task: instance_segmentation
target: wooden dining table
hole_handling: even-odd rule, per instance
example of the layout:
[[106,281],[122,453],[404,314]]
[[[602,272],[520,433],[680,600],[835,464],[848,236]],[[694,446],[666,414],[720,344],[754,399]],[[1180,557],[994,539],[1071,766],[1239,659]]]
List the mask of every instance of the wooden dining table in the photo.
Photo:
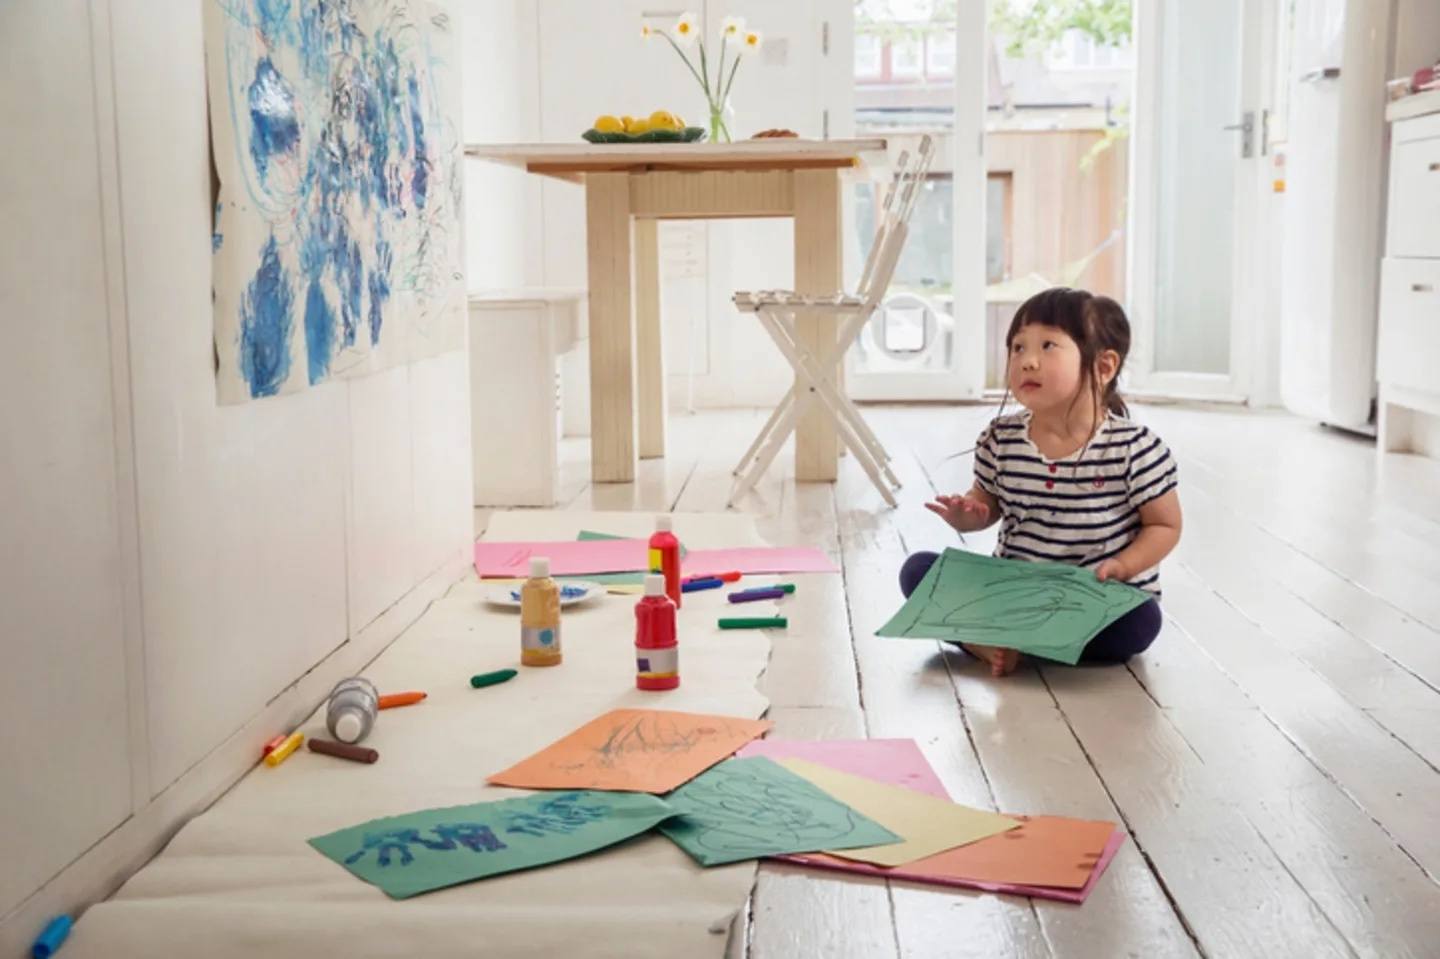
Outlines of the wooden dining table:
[[[794,219],[794,291],[822,295],[843,289],[841,182],[857,173],[867,155],[884,155],[884,139],[804,140],[792,138],[765,138],[729,144],[557,144],[473,144],[466,147],[467,156],[505,164],[579,185],[585,192],[590,354],[592,478],[595,482],[631,482],[635,477],[638,459],[665,455],[666,421],[657,223],[663,219],[786,217]],[[812,403],[795,430],[795,478],[804,481],[834,481],[840,446],[831,421]],[[799,336],[813,353],[834,342],[836,330],[829,319],[799,318]]]

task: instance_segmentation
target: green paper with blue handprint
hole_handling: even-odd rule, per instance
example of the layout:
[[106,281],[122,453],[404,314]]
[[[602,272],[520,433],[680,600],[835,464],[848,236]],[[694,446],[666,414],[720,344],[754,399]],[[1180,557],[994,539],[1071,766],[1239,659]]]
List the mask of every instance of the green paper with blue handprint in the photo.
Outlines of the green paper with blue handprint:
[[878,636],[932,639],[1003,647],[1073,665],[1078,661],[1086,644],[1104,628],[1151,599],[1151,594],[1123,583],[1097,581],[1093,570],[1057,563],[1031,562],[991,557],[949,548],[935,561],[900,610],[877,632]]
[[312,847],[363,880],[379,887],[391,898],[401,899],[460,883],[575,858],[644,833],[675,813],[666,802],[650,794],[572,790],[469,805],[424,810],[372,821],[308,840]]

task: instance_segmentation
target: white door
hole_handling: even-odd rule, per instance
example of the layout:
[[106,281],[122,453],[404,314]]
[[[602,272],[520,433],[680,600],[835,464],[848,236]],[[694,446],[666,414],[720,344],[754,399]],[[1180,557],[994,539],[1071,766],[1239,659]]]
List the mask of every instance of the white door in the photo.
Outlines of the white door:
[[1258,185],[1268,180],[1263,104],[1266,11],[1260,3],[1243,0],[1156,0],[1136,3],[1135,33],[1137,60],[1131,161],[1130,294],[1126,300],[1134,334],[1127,386],[1135,392],[1183,397],[1244,400],[1250,387],[1254,332],[1268,326],[1257,315],[1269,279],[1251,267],[1265,259],[1256,245],[1266,241],[1269,204],[1256,203]]

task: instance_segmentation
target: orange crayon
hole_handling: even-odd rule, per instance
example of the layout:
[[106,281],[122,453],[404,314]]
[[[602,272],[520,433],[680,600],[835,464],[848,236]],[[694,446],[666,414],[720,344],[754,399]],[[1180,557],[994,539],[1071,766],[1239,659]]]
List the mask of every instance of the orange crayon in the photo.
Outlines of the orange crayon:
[[396,693],[381,695],[378,699],[378,709],[384,709],[411,705],[421,702],[427,697],[427,693],[418,691]]

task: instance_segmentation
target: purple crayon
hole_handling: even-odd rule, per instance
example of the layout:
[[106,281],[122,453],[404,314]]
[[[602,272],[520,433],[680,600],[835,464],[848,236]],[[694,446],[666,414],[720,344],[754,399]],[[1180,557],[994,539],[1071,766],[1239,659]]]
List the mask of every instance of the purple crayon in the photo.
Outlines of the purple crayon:
[[729,593],[728,600],[732,603],[739,603],[771,599],[778,599],[786,596],[786,591],[780,588],[761,588]]

